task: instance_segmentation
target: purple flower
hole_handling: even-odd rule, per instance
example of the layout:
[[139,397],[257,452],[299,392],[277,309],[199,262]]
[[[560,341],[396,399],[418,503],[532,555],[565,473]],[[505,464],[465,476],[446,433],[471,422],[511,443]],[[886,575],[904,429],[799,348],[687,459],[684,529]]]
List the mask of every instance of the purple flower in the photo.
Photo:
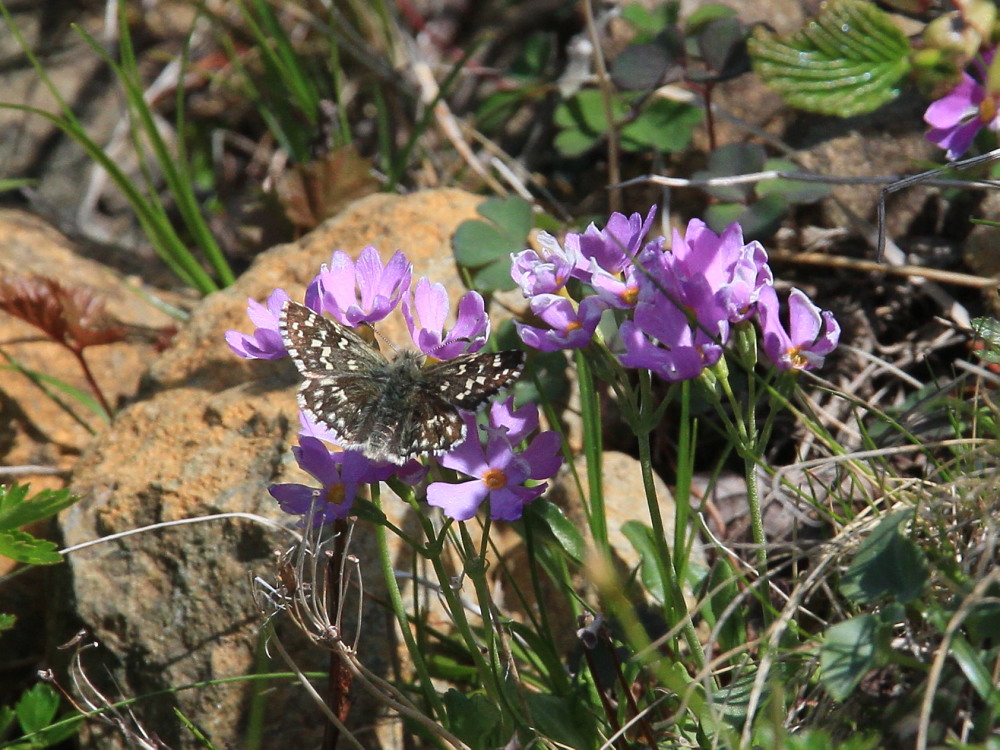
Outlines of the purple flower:
[[293,452],[300,467],[316,479],[322,487],[317,488],[295,483],[276,484],[269,487],[269,493],[278,500],[279,505],[286,513],[308,517],[312,512],[312,524],[319,526],[348,516],[360,485],[384,480],[392,475],[395,467],[373,462],[357,451],[331,453],[320,440],[310,437],[301,437],[299,446],[293,447]]
[[[696,378],[704,368],[714,365],[722,356],[723,348],[719,341],[708,334],[705,330],[693,327],[684,312],[664,298],[658,302],[641,303],[637,308],[634,321],[625,321],[621,326],[619,333],[626,352],[618,358],[625,367],[650,370],[668,382],[677,382]],[[728,334],[728,326],[722,320],[719,324],[721,334]]]
[[306,412],[299,410],[299,419],[301,427],[299,434],[300,438],[306,437],[318,439],[328,443],[337,444],[337,437],[335,433],[327,428],[314,422]]
[[[995,131],[1000,129],[997,100],[998,92],[992,91],[967,73],[963,73],[960,83],[942,98],[931,103],[924,114],[924,119],[931,127],[926,136],[928,140],[947,150],[947,158],[952,161],[958,159],[968,150],[979,130],[985,127]],[[988,80],[986,70],[994,56],[994,50],[988,50],[974,63],[981,79]]]
[[[478,351],[484,346],[489,335],[490,325],[482,296],[478,292],[470,291],[463,296],[459,303],[456,323],[446,336],[441,336],[450,308],[447,292],[442,284],[432,284],[425,276],[417,282],[411,305],[409,297],[404,297],[402,309],[411,337],[418,348],[425,354],[441,359],[449,359],[464,353],[472,353]],[[420,327],[416,326],[414,311],[419,319]]]
[[840,327],[830,311],[822,311],[800,290],[793,288],[789,296],[789,328],[788,332],[781,326],[778,297],[773,287],[766,287],[761,294],[758,306],[758,316],[762,333],[764,351],[768,358],[779,370],[800,369],[812,369],[822,366],[825,358],[839,343]]
[[606,305],[597,297],[586,297],[577,305],[568,298],[555,294],[542,294],[532,298],[530,304],[532,311],[551,328],[543,329],[515,322],[518,333],[525,344],[541,351],[554,351],[566,348],[580,348],[586,346],[591,340]]
[[638,300],[642,273],[635,265],[628,266],[624,271],[623,279],[620,274],[613,274],[598,266],[597,261],[591,258],[591,278],[590,283],[600,300],[607,306],[612,308],[626,310],[634,308]]
[[329,267],[323,265],[319,274],[307,290],[306,304],[314,310],[330,312],[335,319],[348,326],[355,327],[362,323],[372,323],[383,319],[398,305],[400,300],[409,287],[412,274],[412,265],[401,251],[397,251],[384,266],[377,249],[370,245],[361,252],[355,264],[345,252],[334,251]]
[[489,426],[485,427],[486,444],[484,448],[474,415],[466,415],[467,439],[441,459],[441,465],[467,475],[471,480],[457,483],[435,482],[427,487],[427,500],[430,505],[440,507],[448,517],[462,522],[472,518],[483,501],[489,498],[491,519],[512,521],[520,518],[526,505],[541,495],[547,487],[547,483],[529,487],[523,485],[528,480],[543,480],[554,476],[561,464],[561,439],[557,432],[549,431],[537,435],[526,449],[519,452],[515,446],[538,424],[537,409],[533,404],[518,410],[512,410],[512,398],[501,404],[494,404],[489,413]]
[[602,269],[611,273],[620,273],[631,264],[652,224],[658,208],[654,204],[648,211],[644,220],[639,213],[633,213],[629,218],[618,212],[612,214],[603,230],[598,230],[592,222],[584,233],[567,235],[565,245],[579,247],[579,252],[582,257],[595,260]]
[[579,253],[578,249],[560,245],[557,239],[546,231],[538,234],[537,241],[542,253],[529,249],[511,255],[512,261],[511,276],[521,289],[523,295],[528,298],[541,294],[549,294],[556,293],[563,289],[570,278],[581,278],[586,281],[589,276],[586,272],[587,262]]
[[[701,219],[691,219],[683,236],[675,230],[670,253],[658,255],[670,267],[668,273],[685,284],[701,277],[716,296],[729,322],[735,323],[751,318],[761,288],[773,283],[773,277],[767,262],[767,253],[759,242],[744,244],[741,226],[733,222],[718,236]],[[641,257],[646,260],[653,256],[647,247]]]
[[288,355],[281,338],[279,320],[284,303],[290,298],[284,290],[279,288],[274,290],[266,302],[266,307],[252,299],[248,299],[248,316],[256,328],[250,336],[235,330],[228,330],[225,334],[226,341],[232,351],[239,356],[248,359],[279,359]]

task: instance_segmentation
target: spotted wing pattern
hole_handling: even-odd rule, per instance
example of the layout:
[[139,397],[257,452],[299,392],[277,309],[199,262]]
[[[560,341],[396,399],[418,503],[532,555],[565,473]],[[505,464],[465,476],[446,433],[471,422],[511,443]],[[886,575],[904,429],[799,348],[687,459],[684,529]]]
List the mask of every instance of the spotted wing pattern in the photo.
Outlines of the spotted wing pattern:
[[304,378],[298,397],[300,407],[313,421],[333,431],[344,448],[362,450],[369,458],[401,464],[424,453],[441,454],[465,438],[466,424],[459,410],[476,410],[492,396],[515,381],[523,369],[524,353],[519,351],[466,355],[421,368],[421,354],[404,351],[389,361],[348,328],[292,301],[285,304],[280,323],[281,335],[291,358]]

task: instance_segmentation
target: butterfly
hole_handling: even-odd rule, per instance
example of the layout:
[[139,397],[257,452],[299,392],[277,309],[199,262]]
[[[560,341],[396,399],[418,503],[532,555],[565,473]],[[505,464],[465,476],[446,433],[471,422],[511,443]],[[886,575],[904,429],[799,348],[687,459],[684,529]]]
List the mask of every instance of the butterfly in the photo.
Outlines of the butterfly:
[[519,378],[524,365],[524,352],[516,350],[464,355],[423,367],[424,354],[402,350],[389,360],[347,327],[290,300],[283,307],[279,328],[287,351],[304,379],[298,394],[299,407],[311,420],[335,433],[342,448],[359,450],[372,460],[401,464],[422,454],[442,455],[466,437],[466,424],[460,410],[473,411],[484,405],[493,395]]

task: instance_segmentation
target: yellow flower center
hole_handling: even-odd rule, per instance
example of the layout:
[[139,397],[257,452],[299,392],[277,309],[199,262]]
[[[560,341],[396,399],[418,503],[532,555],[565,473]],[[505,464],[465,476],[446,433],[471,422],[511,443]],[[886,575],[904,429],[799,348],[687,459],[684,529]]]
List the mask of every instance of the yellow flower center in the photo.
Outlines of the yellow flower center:
[[325,501],[339,506],[345,500],[345,490],[343,484],[334,484],[327,489]]
[[808,363],[807,358],[801,353],[801,349],[798,347],[793,347],[787,352],[792,365],[797,368],[804,368]]
[[499,469],[494,469],[492,468],[487,470],[482,479],[487,488],[492,491],[502,489],[507,485],[507,478],[503,471]]
[[578,321],[570,321],[565,327],[564,332],[569,333],[573,331],[578,330],[582,328],[582,324]]
[[635,306],[638,297],[639,291],[637,287],[628,287],[620,295],[624,303],[630,306]]

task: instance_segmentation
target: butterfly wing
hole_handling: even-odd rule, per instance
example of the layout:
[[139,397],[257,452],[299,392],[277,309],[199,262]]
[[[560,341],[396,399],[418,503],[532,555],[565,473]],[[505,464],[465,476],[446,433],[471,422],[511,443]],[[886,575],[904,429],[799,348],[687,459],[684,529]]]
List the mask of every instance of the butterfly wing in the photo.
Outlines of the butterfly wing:
[[302,375],[307,379],[326,378],[332,376],[361,374],[386,364],[385,358],[347,327],[314,312],[304,305],[288,300],[284,306],[279,324],[282,339],[291,358]]
[[380,396],[379,382],[371,377],[372,373],[385,368],[386,360],[362,339],[343,325],[317,314],[303,305],[290,301],[284,306],[280,322],[281,335],[290,356],[304,379],[298,395],[299,406],[313,422],[335,432],[344,449],[365,446],[366,412],[358,406],[376,402]]
[[428,392],[447,402],[464,410],[475,411],[488,399],[503,388],[513,383],[520,375],[524,367],[525,355],[523,351],[509,350],[496,353],[482,353],[465,355],[436,364],[426,369],[424,382]]

